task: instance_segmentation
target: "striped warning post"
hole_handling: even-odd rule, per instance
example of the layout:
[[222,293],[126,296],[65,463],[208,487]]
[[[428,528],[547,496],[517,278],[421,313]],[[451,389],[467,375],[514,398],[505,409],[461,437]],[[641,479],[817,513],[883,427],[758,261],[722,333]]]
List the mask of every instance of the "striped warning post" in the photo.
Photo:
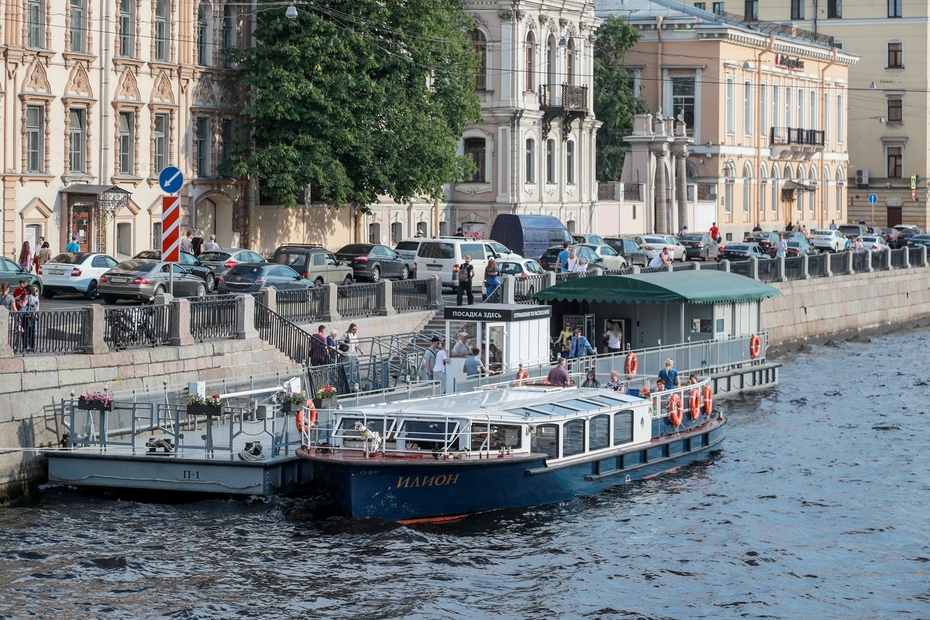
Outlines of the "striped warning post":
[[181,242],[180,233],[180,197],[174,196],[163,196],[162,213],[162,260],[169,262],[179,262],[180,258],[180,246]]

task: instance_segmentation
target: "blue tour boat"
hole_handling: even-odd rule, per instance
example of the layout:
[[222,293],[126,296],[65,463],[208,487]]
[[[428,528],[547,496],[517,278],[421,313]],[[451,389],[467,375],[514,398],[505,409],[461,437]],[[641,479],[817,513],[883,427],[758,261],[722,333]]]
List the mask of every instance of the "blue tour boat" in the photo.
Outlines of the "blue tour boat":
[[297,455],[310,462],[316,474],[348,516],[378,518],[403,522],[446,520],[495,509],[518,508],[556,502],[669,471],[703,457],[723,440],[724,417],[714,413],[708,380],[694,385],[641,397],[606,390],[530,385],[396,402],[348,410],[332,410],[305,433]]

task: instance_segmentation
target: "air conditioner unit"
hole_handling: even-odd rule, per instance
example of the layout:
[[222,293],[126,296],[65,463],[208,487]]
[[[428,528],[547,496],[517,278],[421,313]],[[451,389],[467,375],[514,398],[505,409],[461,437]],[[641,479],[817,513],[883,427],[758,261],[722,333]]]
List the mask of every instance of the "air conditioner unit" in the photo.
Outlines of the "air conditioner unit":
[[869,186],[869,169],[856,169],[856,184],[860,186]]

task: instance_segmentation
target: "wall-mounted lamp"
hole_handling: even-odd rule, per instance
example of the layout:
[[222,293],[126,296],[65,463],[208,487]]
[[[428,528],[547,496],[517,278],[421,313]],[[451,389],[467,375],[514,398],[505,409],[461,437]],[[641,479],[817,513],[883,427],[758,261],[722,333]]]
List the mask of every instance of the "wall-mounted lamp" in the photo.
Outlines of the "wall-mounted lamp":
[[288,19],[294,19],[298,17],[298,11],[294,5],[290,5],[286,10],[285,15]]
[[875,90],[876,88],[876,86],[874,82],[871,82],[869,88],[871,90]]

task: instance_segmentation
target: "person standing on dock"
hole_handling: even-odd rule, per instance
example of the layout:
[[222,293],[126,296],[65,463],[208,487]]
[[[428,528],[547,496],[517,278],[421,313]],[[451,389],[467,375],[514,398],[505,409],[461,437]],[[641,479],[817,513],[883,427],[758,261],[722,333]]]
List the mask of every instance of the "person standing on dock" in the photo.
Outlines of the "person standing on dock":
[[421,370],[421,380],[425,381],[429,381],[433,380],[433,369],[435,364],[438,348],[440,344],[440,340],[438,337],[434,336],[431,341],[430,346],[424,351],[424,359]]
[[432,380],[440,382],[440,394],[446,394],[446,366],[449,362],[448,354],[442,342],[439,345],[435,351],[433,368],[432,369]]
[[358,338],[357,334],[358,328],[355,323],[351,323],[347,329],[342,342],[344,346],[340,346],[340,352],[349,364],[349,373],[348,380],[358,386],[360,379],[358,372],[358,362],[357,357],[364,354],[358,343]]
[[665,362],[665,368],[658,373],[658,379],[663,381],[665,388],[670,390],[681,387],[680,384],[680,378],[677,371],[673,368],[674,362],[670,357]]
[[497,373],[488,369],[483,363],[480,357],[481,350],[478,348],[472,348],[472,357],[469,357],[464,363],[464,369],[468,378],[473,379],[480,377],[482,373],[490,375]]
[[327,344],[327,339],[325,333],[326,328],[325,325],[319,325],[317,334],[311,334],[311,366],[320,366],[329,363],[329,356]]

